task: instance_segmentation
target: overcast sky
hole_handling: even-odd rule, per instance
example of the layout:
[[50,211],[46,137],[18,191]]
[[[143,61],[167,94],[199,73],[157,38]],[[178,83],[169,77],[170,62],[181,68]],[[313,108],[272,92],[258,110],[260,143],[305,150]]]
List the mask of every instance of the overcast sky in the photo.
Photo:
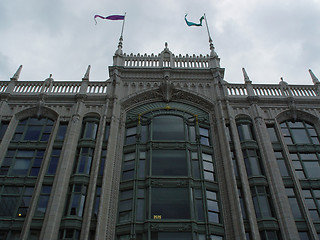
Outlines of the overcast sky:
[[279,83],[281,77],[290,84],[313,84],[307,69],[311,69],[320,80],[320,0],[185,0],[53,0],[8,0],[0,2],[0,80],[9,80],[20,65],[24,65],[19,80],[43,80],[53,73],[54,80],[81,80],[88,65],[91,65],[90,80],[105,80],[109,79],[108,66],[112,65],[112,57],[117,47],[123,21],[111,21],[98,19],[98,24],[94,25],[93,16],[99,14],[104,16],[127,13],[125,22],[123,51],[127,53],[158,54],[164,49],[164,43],[168,42],[169,49],[176,55],[209,54],[208,36],[205,27],[188,27],[184,21],[184,14],[188,13],[188,20],[196,23],[205,12],[216,51],[221,60],[221,67],[225,68],[225,80],[231,83],[243,83],[242,68],[244,66],[253,83]]

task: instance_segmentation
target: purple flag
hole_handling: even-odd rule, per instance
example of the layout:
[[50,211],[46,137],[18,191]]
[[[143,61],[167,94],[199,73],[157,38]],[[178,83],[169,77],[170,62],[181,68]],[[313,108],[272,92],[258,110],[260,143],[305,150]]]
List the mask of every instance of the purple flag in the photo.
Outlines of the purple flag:
[[98,18],[110,20],[124,20],[125,16],[123,15],[112,15],[104,17],[104,16],[99,15],[95,15],[94,18],[96,25],[97,23],[96,18]]

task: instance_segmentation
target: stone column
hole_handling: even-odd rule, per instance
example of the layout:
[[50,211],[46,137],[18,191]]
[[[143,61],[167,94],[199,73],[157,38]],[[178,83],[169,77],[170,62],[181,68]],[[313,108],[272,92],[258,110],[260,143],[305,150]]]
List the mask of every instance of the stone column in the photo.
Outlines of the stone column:
[[100,122],[95,146],[94,155],[91,172],[90,173],[90,180],[88,188],[88,192],[86,202],[85,208],[83,216],[83,220],[81,232],[80,239],[83,240],[89,239],[91,221],[92,217],[93,210],[95,202],[95,196],[98,176],[100,164],[102,147],[104,140],[106,126],[107,118],[107,113],[109,104],[109,100],[107,99],[105,106],[105,112]]
[[276,212],[282,235],[284,240],[300,240],[297,230],[288,199],[285,190],[279,168],[274,153],[265,122],[263,118],[262,110],[260,108],[256,103],[252,103],[250,108],[251,108],[252,115],[254,118],[253,124],[257,138],[258,143],[261,156],[264,167],[269,184],[269,190],[270,188],[274,208]]
[[69,125],[60,158],[58,167],[49,201],[47,211],[41,233],[40,239],[53,240],[58,239],[60,223],[63,216],[69,187],[69,182],[75,158],[79,136],[81,131],[82,123],[82,108],[84,107],[83,96],[78,95],[77,98],[76,108]]
[[109,75],[112,75],[112,83],[109,84],[109,88],[108,96],[110,96],[110,105],[112,110],[110,126],[110,130],[107,151],[106,160],[103,175],[99,212],[97,223],[95,239],[98,240],[103,239],[112,240],[114,239],[117,214],[117,209],[119,186],[122,150],[123,142],[123,138],[121,134],[123,131],[123,127],[121,123],[121,108],[119,100],[120,90],[120,74],[117,68]]
[[228,211],[224,211],[224,214],[228,213],[228,218],[230,218],[232,225],[228,231],[228,226],[226,226],[226,233],[234,233],[230,236],[226,235],[226,239],[232,239],[239,240],[246,239],[244,226],[238,194],[237,189],[237,185],[232,161],[231,152],[228,140],[226,133],[226,125],[221,101],[218,101],[216,108],[216,125],[218,133],[217,135],[220,147],[221,159],[216,161],[218,166],[223,169],[224,175],[224,183],[226,187],[225,200],[229,202],[229,207]]
[[241,183],[243,196],[243,199],[247,214],[250,226],[251,239],[258,240],[260,240],[260,236],[257,221],[254,207],[251,195],[250,187],[245,166],[243,158],[242,150],[236,124],[232,107],[227,103],[227,109],[229,117],[231,134],[231,137],[233,140],[235,151],[235,158],[237,163],[238,171]]

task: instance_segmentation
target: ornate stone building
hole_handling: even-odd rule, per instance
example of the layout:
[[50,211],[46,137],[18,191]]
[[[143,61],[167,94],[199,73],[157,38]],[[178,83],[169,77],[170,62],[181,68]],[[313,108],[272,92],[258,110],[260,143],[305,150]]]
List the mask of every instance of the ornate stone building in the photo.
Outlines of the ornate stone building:
[[278,84],[252,84],[244,69],[244,84],[232,84],[224,81],[224,69],[220,67],[220,61],[212,45],[210,55],[204,56],[175,56],[166,46],[159,55],[127,55],[122,53],[121,41],[109,69],[110,80],[101,82],[89,81],[90,66],[81,81],[55,81],[51,77],[43,81],[18,81],[21,67],[9,81],[0,81],[1,112],[0,141],[0,239],[43,239],[174,240],[184,240],[281,239],[285,240],[318,239],[320,231],[320,140],[320,83],[310,70],[314,85],[290,85],[282,81]]

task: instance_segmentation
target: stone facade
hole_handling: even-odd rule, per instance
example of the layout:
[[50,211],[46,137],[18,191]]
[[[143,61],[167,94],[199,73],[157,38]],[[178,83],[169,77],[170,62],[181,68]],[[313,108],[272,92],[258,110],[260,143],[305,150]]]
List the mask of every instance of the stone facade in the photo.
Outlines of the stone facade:
[[[103,82],[89,81],[90,66],[81,81],[55,81],[51,77],[43,81],[19,81],[21,66],[11,80],[0,82],[0,114],[2,123],[8,124],[0,145],[2,167],[7,157],[7,149],[13,149],[17,146],[28,148],[33,143],[13,141],[18,123],[27,118],[51,118],[54,122],[50,137],[47,142],[39,174],[36,178],[2,174],[0,178],[1,186],[33,186],[34,188],[27,213],[24,217],[0,217],[0,231],[4,239],[64,239],[139,239],[133,229],[121,238],[121,227],[117,222],[123,151],[129,112],[138,117],[131,112],[140,107],[152,103],[162,103],[171,108],[176,104],[183,104],[208,114],[207,124],[210,128],[210,136],[215,162],[221,219],[219,224],[204,228],[207,232],[196,234],[193,226],[185,231],[192,232],[192,239],[223,239],[212,237],[216,227],[220,229],[216,234],[226,240],[237,239],[272,239],[269,234],[275,234],[282,239],[292,240],[308,234],[309,239],[317,239],[320,228],[320,223],[312,217],[303,194],[304,190],[320,189],[320,173],[317,179],[299,178],[290,158],[291,150],[285,143],[280,124],[286,121],[298,122],[302,121],[312,124],[316,132],[320,134],[320,83],[312,73],[313,85],[290,85],[282,81],[278,84],[253,84],[244,69],[244,84],[232,84],[223,80],[224,70],[220,66],[218,57],[213,48],[208,56],[175,56],[167,47],[158,55],[125,55],[119,47],[114,57],[114,65],[109,67],[110,79]],[[86,184],[85,200],[81,215],[66,214],[71,188],[74,184]],[[257,186],[264,186],[268,193],[273,212],[271,217],[259,217],[256,213],[253,190]],[[87,144],[94,150],[89,174],[74,174],[74,168],[81,144]],[[62,122],[67,124],[66,135],[62,143],[56,173],[50,176],[45,173],[56,145],[55,138]],[[263,170],[262,176],[249,176],[248,169],[244,160],[247,149],[256,149],[259,154],[259,160]],[[94,141],[84,143],[80,140],[84,123],[89,116],[98,120],[97,134]],[[283,154],[289,177],[282,175],[274,152],[275,144],[270,140],[269,129],[272,125],[280,140],[278,146]],[[46,184],[52,187],[45,214],[36,218],[38,200],[42,193],[42,187]],[[253,142],[242,141],[238,131],[241,120],[249,120],[254,136]],[[291,210],[286,188],[293,188],[302,216],[297,220]],[[94,216],[97,186],[101,187],[99,214]],[[103,169],[103,174],[99,176],[103,149],[107,149]],[[315,143],[301,147],[312,148],[317,153],[319,145]],[[104,140],[105,130],[110,127],[108,142]],[[152,230],[148,229],[141,239],[148,239]],[[162,232],[161,228],[153,225],[153,229]],[[242,203],[245,208],[245,217],[241,209]],[[77,229],[71,236],[71,229]],[[320,206],[316,206],[316,211],[320,211]]]

